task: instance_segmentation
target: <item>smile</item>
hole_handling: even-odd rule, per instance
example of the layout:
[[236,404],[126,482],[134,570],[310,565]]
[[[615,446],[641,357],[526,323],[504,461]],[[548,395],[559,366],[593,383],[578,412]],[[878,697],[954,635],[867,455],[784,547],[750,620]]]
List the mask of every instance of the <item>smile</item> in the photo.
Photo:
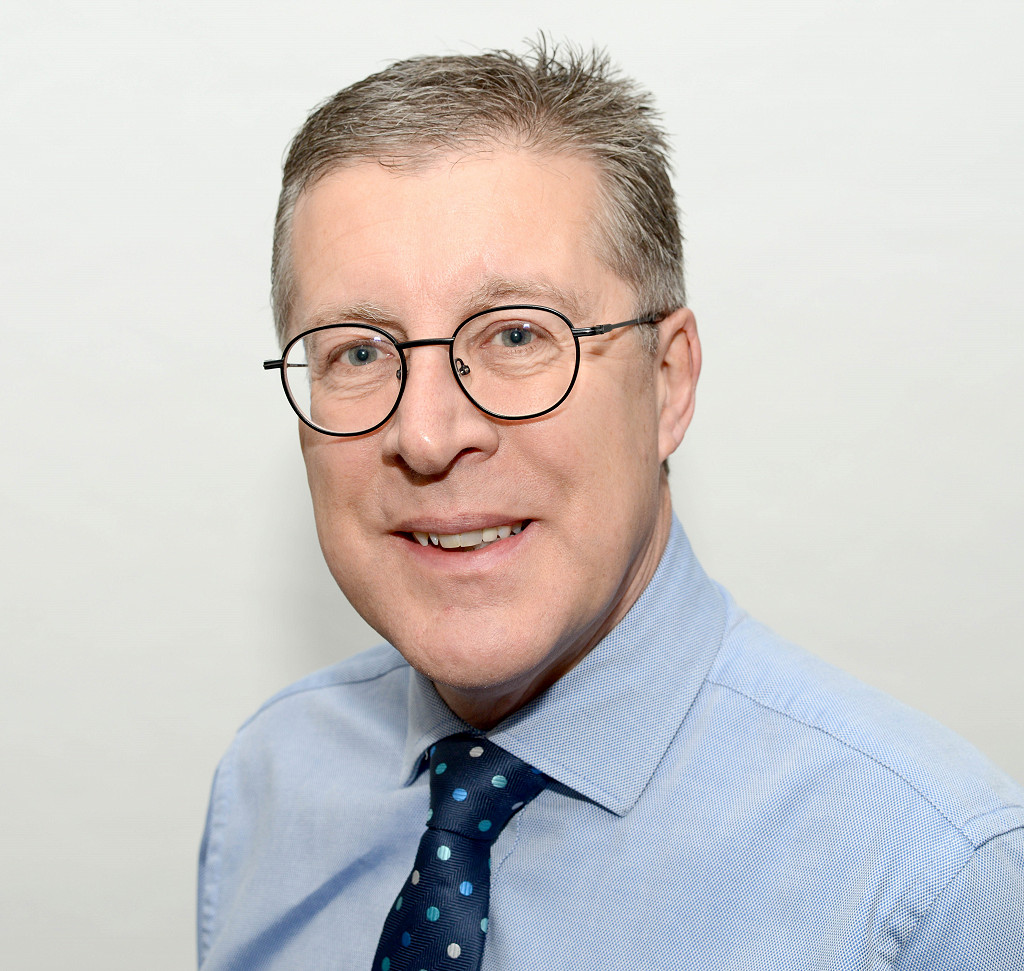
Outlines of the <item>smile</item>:
[[454,534],[443,534],[430,532],[412,531],[413,538],[423,546],[433,545],[449,550],[477,550],[521,532],[528,521],[522,521],[514,523]]

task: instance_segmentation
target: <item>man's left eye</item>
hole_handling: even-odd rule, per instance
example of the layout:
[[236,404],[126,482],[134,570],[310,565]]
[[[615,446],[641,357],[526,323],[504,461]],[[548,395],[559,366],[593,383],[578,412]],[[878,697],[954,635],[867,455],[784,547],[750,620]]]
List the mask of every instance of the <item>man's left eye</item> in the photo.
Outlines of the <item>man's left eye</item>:
[[514,326],[502,330],[498,335],[499,339],[503,346],[510,347],[515,347],[522,346],[529,343],[533,340],[534,336],[530,330],[526,327],[520,326]]

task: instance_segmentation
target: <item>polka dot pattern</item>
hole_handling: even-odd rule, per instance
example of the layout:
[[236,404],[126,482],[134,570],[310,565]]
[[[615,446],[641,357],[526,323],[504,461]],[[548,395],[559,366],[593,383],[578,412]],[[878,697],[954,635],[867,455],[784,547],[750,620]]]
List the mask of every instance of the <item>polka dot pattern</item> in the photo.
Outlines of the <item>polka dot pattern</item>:
[[488,927],[491,846],[511,817],[541,791],[548,781],[526,764],[484,738],[466,733],[444,738],[430,749],[430,785],[431,805],[413,869],[385,922],[373,967],[385,971],[420,971],[425,968],[442,968],[457,971],[479,971]]

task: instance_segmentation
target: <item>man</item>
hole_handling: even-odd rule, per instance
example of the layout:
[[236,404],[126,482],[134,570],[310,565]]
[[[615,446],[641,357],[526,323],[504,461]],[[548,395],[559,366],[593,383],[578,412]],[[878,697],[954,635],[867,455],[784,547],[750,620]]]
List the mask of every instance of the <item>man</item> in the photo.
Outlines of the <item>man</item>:
[[342,591],[388,644],[314,675],[277,696],[244,726],[217,772],[201,860],[199,950],[204,969],[607,968],[1024,968],[1024,793],[965,744],[929,721],[789,646],[742,613],[701,571],[671,510],[665,463],[688,429],[702,357],[695,322],[683,299],[681,243],[664,146],[646,95],[611,71],[603,57],[538,50],[527,60],[503,53],[404,61],[340,93],[310,116],[288,154],[275,237],[274,302],[284,355],[272,363],[296,412],[322,551]]

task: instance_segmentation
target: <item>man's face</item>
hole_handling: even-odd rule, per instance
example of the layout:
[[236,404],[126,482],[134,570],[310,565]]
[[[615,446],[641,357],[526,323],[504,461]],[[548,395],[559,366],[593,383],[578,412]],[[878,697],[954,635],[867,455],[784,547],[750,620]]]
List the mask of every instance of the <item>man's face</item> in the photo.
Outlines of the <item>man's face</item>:
[[[333,438],[299,426],[321,547],[333,575],[358,612],[431,680],[454,711],[483,728],[517,707],[562,675],[624,615],[654,571],[668,532],[670,511],[659,465],[674,445],[664,430],[664,389],[657,360],[641,349],[636,329],[628,328],[581,340],[581,365],[574,391],[555,412],[527,422],[505,422],[485,416],[458,390],[443,345],[411,348],[407,384],[399,409],[386,426],[359,438]],[[560,309],[578,326],[617,322],[634,316],[632,290],[595,257],[596,172],[580,159],[499,150],[446,160],[409,173],[361,162],[330,174],[301,197],[294,215],[292,245],[296,297],[290,335],[322,322],[369,319],[403,340],[450,336],[463,318],[497,304],[531,303]],[[450,535],[521,524],[523,530],[473,551],[419,544],[413,532]]]

